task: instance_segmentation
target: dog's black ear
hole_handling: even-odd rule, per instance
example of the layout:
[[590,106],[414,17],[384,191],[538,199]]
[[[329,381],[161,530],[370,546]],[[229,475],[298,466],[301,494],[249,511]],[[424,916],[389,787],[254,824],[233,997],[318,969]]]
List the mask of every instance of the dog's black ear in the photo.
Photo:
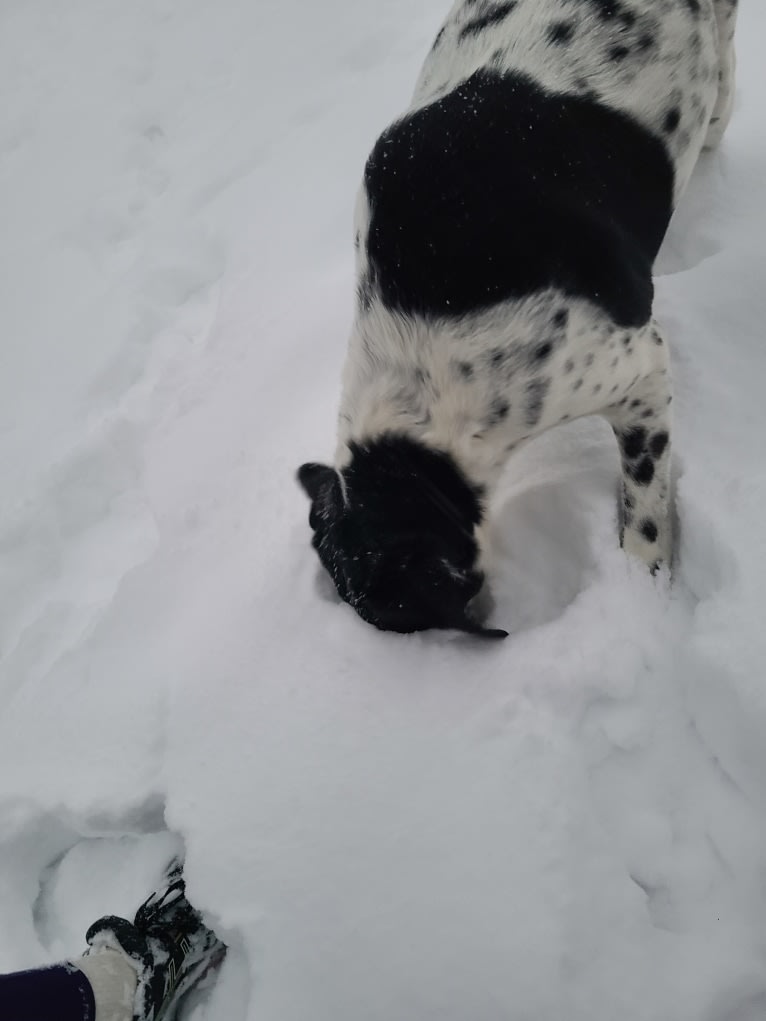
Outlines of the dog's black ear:
[[486,628],[467,619],[458,623],[458,629],[467,633],[478,636],[493,639],[504,639],[510,636],[506,630]]
[[312,501],[316,501],[322,491],[328,484],[332,485],[337,477],[334,469],[328,466],[311,462],[302,465],[298,471],[297,476],[299,483]]
[[[470,570],[465,573],[458,589],[453,591],[461,605],[447,616],[454,628],[473,635],[494,639],[503,639],[508,637],[509,633],[502,629],[485,628],[468,609],[469,605],[475,600],[482,588],[484,581],[484,574],[477,570]],[[453,568],[451,573],[454,580],[457,571]]]
[[[485,628],[476,617],[475,612],[477,608],[475,602],[476,598],[482,590],[484,583],[484,575],[479,569],[475,569],[464,572],[458,588],[452,590],[459,604],[448,617],[453,627],[466,633],[492,639],[503,639],[508,637],[509,633],[502,629]],[[453,566],[450,572],[453,579],[457,580],[458,572]],[[472,602],[474,606],[473,612],[469,612],[469,606]],[[448,563],[444,562],[445,566],[449,567]]]

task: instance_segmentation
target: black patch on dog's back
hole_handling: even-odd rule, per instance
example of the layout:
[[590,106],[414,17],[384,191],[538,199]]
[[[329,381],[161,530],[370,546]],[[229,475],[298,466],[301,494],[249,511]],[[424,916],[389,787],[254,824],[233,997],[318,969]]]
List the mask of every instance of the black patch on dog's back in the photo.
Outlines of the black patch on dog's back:
[[382,300],[392,310],[429,317],[458,316],[554,285],[573,297],[590,298],[623,327],[639,326],[649,320],[653,295],[651,268],[672,212],[674,172],[663,144],[628,116],[583,97],[547,93],[525,76],[480,70],[442,98],[394,123],[378,140],[366,165],[365,182],[371,208],[368,253]]

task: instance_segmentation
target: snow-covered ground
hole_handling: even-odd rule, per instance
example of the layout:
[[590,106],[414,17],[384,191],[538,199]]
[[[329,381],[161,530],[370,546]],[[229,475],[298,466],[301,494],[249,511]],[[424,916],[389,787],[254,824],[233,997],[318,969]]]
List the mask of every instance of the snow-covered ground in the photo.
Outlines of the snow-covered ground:
[[766,1015],[766,362],[765,7],[743,0],[738,105],[722,150],[701,164],[661,256],[657,311],[673,341],[680,548],[675,582],[653,581],[615,549],[616,448],[604,424],[590,420],[543,437],[512,463],[494,516],[496,621],[514,634],[496,645],[445,634],[405,637],[374,632],[331,595],[309,547],[306,504],[292,477],[303,459],[331,457],[339,374],[352,308],[351,207],[364,158],[377,132],[404,105],[447,0],[220,0],[7,0],[0,11],[0,710],[0,969],[9,970],[77,953],[96,914],[134,909],[174,847],[185,844],[190,895],[208,911],[233,949],[211,997],[192,1006],[194,1021],[509,1021],[756,1021]]

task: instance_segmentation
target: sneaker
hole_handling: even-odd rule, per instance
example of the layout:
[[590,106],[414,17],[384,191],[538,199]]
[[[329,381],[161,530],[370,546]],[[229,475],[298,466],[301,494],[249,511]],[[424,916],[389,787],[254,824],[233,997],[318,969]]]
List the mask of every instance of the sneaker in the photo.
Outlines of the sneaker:
[[168,867],[163,888],[150,896],[137,911],[133,922],[116,916],[105,916],[92,924],[85,935],[90,953],[106,948],[122,951],[136,968],[138,978],[133,1017],[135,1021],[171,1021],[182,998],[210,972],[221,963],[227,948],[202,921],[200,914],[186,900],[181,861],[175,860]]

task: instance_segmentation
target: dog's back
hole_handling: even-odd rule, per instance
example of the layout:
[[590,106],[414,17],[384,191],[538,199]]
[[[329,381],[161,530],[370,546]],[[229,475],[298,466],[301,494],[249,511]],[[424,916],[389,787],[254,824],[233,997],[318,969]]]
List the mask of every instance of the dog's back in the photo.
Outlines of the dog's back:
[[360,244],[364,247],[361,292],[377,296],[386,309],[427,318],[461,316],[550,287],[593,301],[619,326],[645,325],[651,314],[653,263],[674,207],[702,147],[718,92],[717,28],[712,0],[632,0],[512,0],[491,4],[467,0],[453,8],[423,67],[410,110],[381,135],[366,166]]
[[[349,439],[370,437],[386,429],[400,429],[459,454],[465,466],[487,456],[485,438],[492,437],[491,475],[518,438],[567,418],[599,412],[576,395],[563,407],[547,401],[546,414],[507,415],[501,432],[487,433],[475,423],[490,421],[501,401],[496,392],[494,366],[523,368],[515,383],[536,393],[538,369],[562,376],[572,357],[554,366],[547,354],[564,350],[564,339],[587,354],[597,335],[616,328],[639,330],[650,325],[653,294],[652,266],[677,200],[705,143],[725,126],[731,103],[731,40],[737,4],[731,0],[483,0],[465,0],[454,6],[423,65],[410,109],[382,133],[368,160],[356,210],[358,309],[346,364],[337,463],[345,463]],[[598,379],[599,395],[623,392],[624,376],[646,367],[635,365],[614,380]],[[449,383],[450,367],[471,362],[471,377]],[[562,339],[560,326],[565,312],[570,326]],[[521,408],[508,391],[501,399]],[[433,385],[417,385],[420,375]]]

